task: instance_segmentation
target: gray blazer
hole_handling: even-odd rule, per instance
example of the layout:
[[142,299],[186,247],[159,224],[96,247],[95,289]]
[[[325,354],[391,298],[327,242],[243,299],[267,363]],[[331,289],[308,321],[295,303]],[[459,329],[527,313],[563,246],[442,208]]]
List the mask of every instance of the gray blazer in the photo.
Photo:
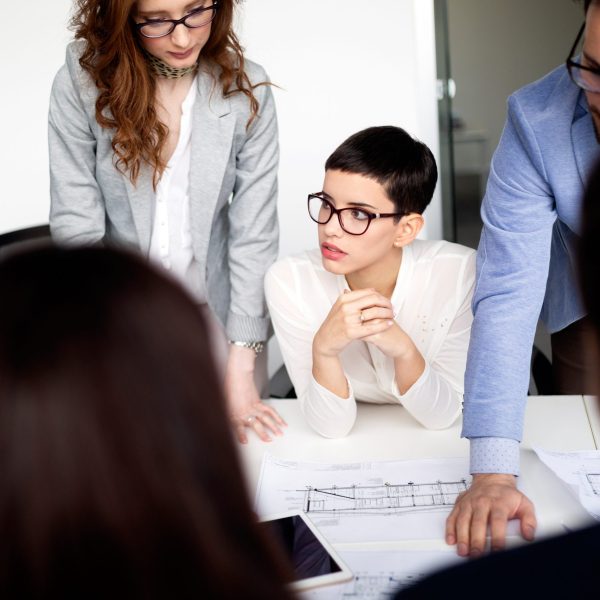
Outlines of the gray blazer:
[[[206,66],[202,66],[198,75],[198,96],[194,107],[190,173],[191,225],[194,255],[204,275],[203,290],[209,305],[224,325],[229,339],[244,341],[266,340],[271,333],[263,290],[264,274],[278,254],[277,190],[278,140],[275,108],[270,86],[261,86],[254,90],[261,107],[258,118],[246,129],[250,111],[248,99],[240,93],[224,98]],[[147,256],[149,251],[154,205],[151,168],[144,166],[135,186],[115,168],[111,131],[102,128],[95,119],[96,87],[78,62],[83,42],[72,42],[67,49],[66,62],[56,75],[52,89],[49,112],[49,141],[51,196],[50,225],[53,237],[59,242],[73,244],[111,243],[131,247]],[[267,77],[262,67],[247,60],[246,71],[252,82],[266,81]]]

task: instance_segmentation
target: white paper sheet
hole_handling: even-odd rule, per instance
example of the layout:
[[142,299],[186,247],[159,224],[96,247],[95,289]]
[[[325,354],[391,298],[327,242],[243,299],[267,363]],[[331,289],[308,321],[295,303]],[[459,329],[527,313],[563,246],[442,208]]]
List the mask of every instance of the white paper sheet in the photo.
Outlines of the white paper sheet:
[[534,447],[535,451],[540,459],[560,478],[571,487],[585,509],[594,517],[600,520],[600,451],[562,452],[553,452]]
[[335,464],[325,463],[306,463],[279,459],[267,454],[263,460],[256,498],[256,510],[261,516],[293,510],[303,510],[331,543],[356,543],[432,539],[443,539],[446,518],[459,494],[467,489],[471,480],[467,458],[436,460],[364,462]]
[[301,595],[304,600],[347,600],[351,599],[378,600],[391,597],[397,591],[415,583],[430,573],[464,560],[451,551],[417,551],[411,550],[383,551],[341,550],[340,555],[354,574],[354,579],[348,583],[316,589]]

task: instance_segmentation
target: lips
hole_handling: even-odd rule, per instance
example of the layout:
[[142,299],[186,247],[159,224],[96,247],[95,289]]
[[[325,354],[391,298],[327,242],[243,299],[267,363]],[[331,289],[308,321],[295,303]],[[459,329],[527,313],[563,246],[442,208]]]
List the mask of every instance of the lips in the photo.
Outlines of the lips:
[[321,252],[323,257],[332,260],[340,260],[344,258],[347,254],[336,246],[332,244],[326,243],[321,243]]
[[194,48],[190,48],[190,49],[184,52],[179,53],[173,52],[169,52],[170,56],[177,59],[185,59],[189,57],[192,53]]

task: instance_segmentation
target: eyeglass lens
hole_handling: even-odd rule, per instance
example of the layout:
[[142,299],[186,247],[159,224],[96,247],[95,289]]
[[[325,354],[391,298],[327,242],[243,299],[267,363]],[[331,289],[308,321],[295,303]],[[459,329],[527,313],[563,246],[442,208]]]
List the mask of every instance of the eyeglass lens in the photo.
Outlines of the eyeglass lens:
[[[208,24],[214,18],[216,11],[216,5],[205,2],[205,5],[194,10],[181,21],[185,25],[190,28],[198,28]],[[171,33],[176,26],[174,22],[167,20],[148,21],[139,27],[139,31],[146,37],[162,37]]]
[[314,221],[320,224],[325,224],[332,218],[333,212],[337,212],[341,228],[348,233],[355,235],[361,235],[368,229],[370,222],[369,214],[365,211],[359,209],[349,208],[334,211],[333,207],[330,202],[317,196],[311,196],[309,200],[309,214]]
[[586,67],[588,65],[582,64],[581,56],[572,60],[571,68],[570,70],[572,78],[577,85],[587,91],[598,93],[600,90],[600,74],[580,67],[582,66]]

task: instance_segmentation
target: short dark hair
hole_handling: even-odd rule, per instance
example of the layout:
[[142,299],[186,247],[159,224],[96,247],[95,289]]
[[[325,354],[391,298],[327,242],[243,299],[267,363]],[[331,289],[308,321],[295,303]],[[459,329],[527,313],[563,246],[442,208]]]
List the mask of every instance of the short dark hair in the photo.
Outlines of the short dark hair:
[[598,0],[584,0],[584,13],[587,14],[588,8],[589,10],[590,5],[599,3],[598,2]]
[[388,196],[395,206],[396,212],[406,214],[423,212],[431,200],[437,181],[437,167],[432,153],[425,144],[415,139],[401,128],[393,126],[381,126],[367,128],[349,137],[328,158],[325,165],[325,170],[336,170],[363,175],[376,181],[383,186]]
[[13,255],[0,263],[0,597],[165,598],[289,598],[283,584],[287,570],[257,524],[248,500],[205,325],[197,306],[180,287],[139,258],[114,250],[98,248],[64,249],[49,247]]

